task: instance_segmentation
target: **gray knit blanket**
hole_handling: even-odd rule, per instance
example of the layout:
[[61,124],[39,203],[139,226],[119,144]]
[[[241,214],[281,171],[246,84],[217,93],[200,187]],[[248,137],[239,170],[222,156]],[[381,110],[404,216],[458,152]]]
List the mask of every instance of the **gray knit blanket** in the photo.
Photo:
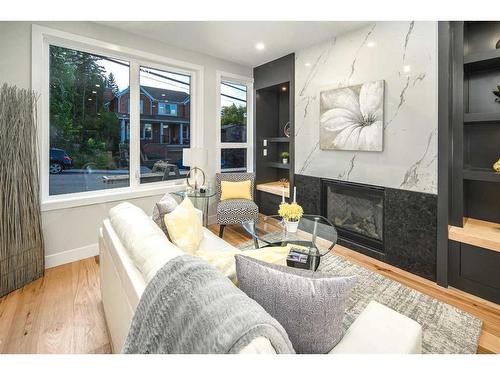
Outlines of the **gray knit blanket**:
[[262,308],[258,303],[251,299],[234,285],[229,279],[203,259],[188,255],[183,255],[170,260],[156,275],[147,286],[141,298],[132,321],[122,352],[127,353],[238,353],[255,338],[261,336],[268,339],[277,353],[294,353],[292,345],[283,327]]

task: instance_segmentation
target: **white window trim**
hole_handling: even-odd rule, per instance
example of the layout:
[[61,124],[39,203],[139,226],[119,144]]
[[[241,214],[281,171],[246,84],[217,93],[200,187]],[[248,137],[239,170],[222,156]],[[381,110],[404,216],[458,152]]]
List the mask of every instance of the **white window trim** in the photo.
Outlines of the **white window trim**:
[[[243,149],[247,149],[247,172],[254,172],[254,154],[253,139],[254,135],[253,112],[253,86],[254,80],[253,78],[217,70],[216,73],[216,119],[215,123],[217,124],[216,139],[216,170],[219,174],[221,171],[221,150],[230,148]],[[228,81],[246,85],[247,89],[247,141],[244,143],[237,143],[221,142],[221,133],[220,129],[221,117],[221,90],[220,86],[222,81]]]
[[49,45],[52,44],[89,53],[98,54],[125,60],[130,62],[130,100],[139,104],[139,67],[143,66],[191,75],[191,135],[191,147],[203,147],[204,132],[203,119],[203,81],[204,67],[194,64],[90,38],[37,25],[32,25],[32,89],[40,95],[37,105],[39,171],[40,177],[40,194],[42,211],[81,206],[154,195],[181,189],[185,184],[184,179],[140,184],[140,113],[138,106],[131,106],[130,115],[130,187],[49,196],[49,160],[47,156],[50,148],[49,137]]

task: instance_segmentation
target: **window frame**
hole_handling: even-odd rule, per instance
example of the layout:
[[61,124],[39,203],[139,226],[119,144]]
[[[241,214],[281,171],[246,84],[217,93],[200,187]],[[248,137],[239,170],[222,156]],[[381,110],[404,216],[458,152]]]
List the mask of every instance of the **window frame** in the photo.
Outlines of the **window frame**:
[[[32,57],[31,61],[32,83],[32,89],[40,95],[37,106],[39,171],[40,181],[40,194],[42,211],[46,211],[148,196],[179,190],[185,187],[185,179],[146,183],[140,184],[140,92],[139,78],[140,66],[145,66],[157,69],[191,75],[190,135],[190,147],[203,147],[204,132],[203,125],[203,83],[204,67],[199,65],[122,46],[116,44],[32,24]],[[49,117],[50,113],[49,100],[49,45],[53,45],[122,60],[129,62],[130,66],[129,74],[130,102],[137,105],[130,105],[130,162],[129,169],[130,183],[128,187],[55,195],[49,196],[49,165],[50,137]]]
[[[218,70],[216,72],[216,124],[217,128],[216,135],[216,172],[221,174],[221,153],[222,149],[246,149],[246,168],[248,173],[252,173],[254,170],[254,146],[253,142],[254,136],[253,111],[254,107],[253,102],[254,98],[253,91],[254,79],[250,77],[235,74]],[[222,81],[227,81],[239,84],[245,85],[247,89],[247,135],[246,142],[221,142],[221,85]]]

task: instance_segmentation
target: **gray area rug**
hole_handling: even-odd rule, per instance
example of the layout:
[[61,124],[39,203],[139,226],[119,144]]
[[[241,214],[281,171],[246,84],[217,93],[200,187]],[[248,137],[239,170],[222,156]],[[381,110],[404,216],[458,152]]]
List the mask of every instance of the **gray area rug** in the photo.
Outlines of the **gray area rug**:
[[[422,352],[428,354],[476,354],[482,323],[480,319],[470,314],[367,269],[357,265],[340,256],[331,253],[322,257],[318,271],[327,274],[338,276],[358,275],[359,279],[348,302],[343,324],[344,332],[371,301],[374,300],[389,307],[398,312],[413,319],[422,325],[423,330],[422,345]],[[263,237],[267,240],[280,239],[282,234],[276,233],[271,233]],[[253,249],[253,242],[249,241],[239,246],[242,250]]]

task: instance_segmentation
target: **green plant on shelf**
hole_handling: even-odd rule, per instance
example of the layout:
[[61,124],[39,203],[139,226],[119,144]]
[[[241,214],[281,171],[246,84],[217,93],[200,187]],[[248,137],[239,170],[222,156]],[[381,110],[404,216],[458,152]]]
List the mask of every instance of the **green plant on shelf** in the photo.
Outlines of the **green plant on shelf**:
[[280,153],[281,159],[282,157],[283,164],[287,164],[288,162],[289,154],[290,153],[285,151]]

